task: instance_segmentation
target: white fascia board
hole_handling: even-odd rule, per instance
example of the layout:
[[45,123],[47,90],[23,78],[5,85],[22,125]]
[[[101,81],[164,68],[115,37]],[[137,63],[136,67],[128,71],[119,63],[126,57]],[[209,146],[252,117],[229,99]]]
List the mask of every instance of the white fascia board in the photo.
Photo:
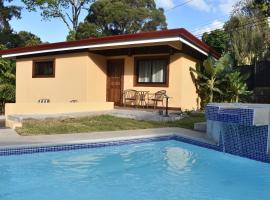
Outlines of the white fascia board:
[[208,53],[199,48],[188,41],[180,37],[180,41],[185,44],[189,46],[203,54],[207,56],[208,56]]
[[105,47],[122,46],[128,45],[145,44],[152,43],[167,42],[174,41],[178,41],[181,39],[178,37],[166,37],[168,38],[151,39],[141,40],[125,41],[119,42],[115,42],[99,44],[88,45],[73,47],[61,48],[44,50],[34,51],[19,53],[10,54],[2,55],[3,58],[13,57],[20,56],[35,54],[48,53],[53,52],[66,51],[70,50],[89,49]]
[[111,47],[115,46],[119,47],[120,46],[131,45],[142,44],[157,43],[164,42],[179,41],[186,44],[191,47],[204,54],[204,55],[208,55],[209,54],[189,42],[186,40],[180,37],[166,37],[168,38],[151,39],[141,40],[125,41],[119,42],[115,42],[99,44],[88,45],[73,47],[61,48],[44,50],[34,51],[19,53],[10,54],[2,55],[2,58],[9,58],[13,57],[29,55],[36,54],[46,53],[64,51],[73,50],[86,49],[90,49],[106,47]]

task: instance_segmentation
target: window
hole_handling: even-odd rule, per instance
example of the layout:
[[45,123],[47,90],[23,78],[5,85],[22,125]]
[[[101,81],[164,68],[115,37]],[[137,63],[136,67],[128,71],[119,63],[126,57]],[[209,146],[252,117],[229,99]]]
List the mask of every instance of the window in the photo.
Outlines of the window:
[[150,59],[137,59],[136,62],[136,73],[137,85],[141,85],[145,84],[152,85],[161,85],[166,86],[168,77],[167,79],[168,71],[168,58],[154,58]]
[[33,78],[44,77],[44,78],[47,77],[53,77],[55,76],[54,61],[55,60],[43,60],[41,61],[34,61],[33,64]]

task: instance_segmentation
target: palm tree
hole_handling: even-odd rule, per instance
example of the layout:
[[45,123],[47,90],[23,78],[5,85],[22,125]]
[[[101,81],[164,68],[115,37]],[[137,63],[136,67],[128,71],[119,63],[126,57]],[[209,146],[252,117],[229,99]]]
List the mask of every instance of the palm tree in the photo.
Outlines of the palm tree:
[[238,71],[234,71],[226,75],[227,82],[227,86],[226,90],[231,102],[239,102],[240,97],[250,95],[251,93],[248,89],[246,83],[247,78],[248,80],[249,74],[243,75]]
[[214,93],[223,94],[223,92],[219,89],[219,85],[221,84],[223,80],[222,75],[226,68],[231,68],[232,62],[231,57],[227,54],[226,54],[218,60],[214,59],[213,57],[209,57],[204,61],[202,66],[196,66],[196,69],[190,67],[190,70],[193,81],[194,82],[196,86],[197,92],[201,99],[200,93],[205,93],[205,96],[208,96],[206,102],[213,102],[214,97]]

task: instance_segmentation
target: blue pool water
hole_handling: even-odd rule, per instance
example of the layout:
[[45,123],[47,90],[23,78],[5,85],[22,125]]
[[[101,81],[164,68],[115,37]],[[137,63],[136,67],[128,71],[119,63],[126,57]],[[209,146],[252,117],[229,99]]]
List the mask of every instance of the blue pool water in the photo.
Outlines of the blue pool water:
[[173,140],[164,141],[97,148],[58,152],[42,153],[0,157],[0,200],[116,200],[219,200],[270,200],[270,165],[268,164],[231,155],[188,144]]

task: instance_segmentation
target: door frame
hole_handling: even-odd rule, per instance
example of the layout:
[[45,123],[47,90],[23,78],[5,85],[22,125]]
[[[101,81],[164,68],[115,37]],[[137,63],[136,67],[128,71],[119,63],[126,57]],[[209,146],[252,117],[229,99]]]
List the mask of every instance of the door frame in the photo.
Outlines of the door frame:
[[119,58],[115,59],[108,59],[106,63],[107,67],[106,68],[106,77],[107,75],[106,82],[106,100],[108,103],[109,99],[109,88],[110,84],[109,86],[110,80],[109,75],[108,71],[109,73],[109,63],[112,61],[118,61],[122,62],[121,78],[120,81],[121,86],[120,87],[120,104],[116,104],[114,101],[114,105],[119,105],[119,106],[123,105],[123,94],[122,96],[124,89],[124,75],[125,63],[125,59],[123,58]]

